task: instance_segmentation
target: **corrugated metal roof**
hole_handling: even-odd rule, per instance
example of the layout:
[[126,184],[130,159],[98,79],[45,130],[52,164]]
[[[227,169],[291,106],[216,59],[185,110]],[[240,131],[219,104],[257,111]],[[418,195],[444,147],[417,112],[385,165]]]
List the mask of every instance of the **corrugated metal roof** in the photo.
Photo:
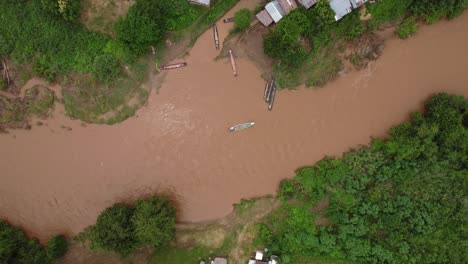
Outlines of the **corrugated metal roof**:
[[227,264],[227,259],[224,258],[220,258],[219,257],[215,258],[212,262],[212,264]]
[[196,4],[207,6],[210,6],[210,0],[189,0],[189,2]]
[[261,12],[256,15],[257,19],[266,27],[273,23],[273,20],[269,14],[266,10],[262,10]]
[[361,6],[365,3],[369,1],[367,0],[350,0],[351,4],[352,4],[353,8],[357,8]]
[[339,20],[344,16],[352,11],[352,6],[349,0],[330,0],[330,6],[334,11],[336,15],[335,16],[335,20]]
[[277,0],[276,0],[269,3],[265,6],[265,8],[269,14],[276,23],[282,19],[286,14],[284,10],[282,8]]
[[317,0],[298,0],[299,3],[307,9],[308,9],[314,5],[319,1]]
[[278,0],[279,3],[281,7],[282,7],[286,14],[287,14],[292,10],[297,8],[297,5],[295,1],[293,0]]

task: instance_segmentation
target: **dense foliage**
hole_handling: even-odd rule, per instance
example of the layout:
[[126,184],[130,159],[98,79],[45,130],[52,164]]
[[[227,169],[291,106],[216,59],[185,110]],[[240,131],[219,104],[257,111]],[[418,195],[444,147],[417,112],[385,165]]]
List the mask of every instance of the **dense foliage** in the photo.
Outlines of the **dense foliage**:
[[365,147],[347,154],[341,159],[324,159],[314,166],[299,169],[293,179],[282,181],[278,195],[284,200],[284,205],[262,224],[258,225],[258,235],[254,242],[267,246],[273,254],[282,254],[284,264],[298,256],[322,256],[368,263],[468,263],[466,240],[468,233],[466,227],[468,220],[467,216],[468,136],[468,101],[462,97],[445,94],[438,94],[425,103],[426,113],[413,113],[413,121],[391,128],[387,141],[375,140],[370,147]]
[[234,31],[236,32],[245,30],[249,28],[251,19],[251,13],[249,9],[243,8],[245,9],[241,9],[234,14]]
[[137,200],[134,207],[124,204],[115,204],[111,207],[103,211],[99,216],[95,225],[91,229],[89,237],[93,248],[117,252],[123,256],[127,256],[134,252],[137,248],[147,245],[157,248],[165,246],[173,239],[175,231],[175,209],[166,197],[152,197],[148,199]]
[[117,77],[121,74],[121,69],[119,68],[118,61],[115,57],[109,54],[105,54],[96,57],[94,62],[93,65],[93,69],[92,71],[95,77],[101,80],[108,81]]
[[110,41],[109,37],[90,32],[85,31],[81,25],[58,18],[44,9],[41,3],[48,1],[34,0],[12,1],[4,0],[0,0],[0,50],[3,56],[11,55],[16,62],[22,64],[33,64],[35,73],[50,80],[54,79],[58,74],[65,74],[72,71],[87,73],[92,71],[92,65],[96,57],[103,54],[106,43]]
[[118,39],[124,43],[136,54],[142,54],[152,45],[156,45],[164,39],[166,32],[178,30],[185,28],[192,24],[199,15],[191,4],[185,0],[174,0],[170,1],[162,0],[137,0],[135,5],[132,6],[124,19],[120,19],[116,25],[115,31]]
[[54,259],[63,256],[67,248],[67,244],[63,236],[58,236],[51,239],[45,249],[42,247],[36,239],[29,239],[26,235],[20,228],[11,226],[6,221],[0,221],[0,263],[17,263],[40,264],[49,263]]
[[[366,4],[367,12],[371,15],[369,20],[360,20],[360,9],[356,9],[338,21],[333,18],[335,14],[327,0],[319,0],[313,7],[307,10],[301,7],[291,12],[275,25],[264,38],[264,53],[277,61],[277,63],[273,70],[280,87],[292,87],[304,82],[307,86],[321,86],[328,80],[333,79],[341,69],[341,60],[336,58],[343,49],[343,42],[356,40],[372,29],[377,28],[384,23],[400,23],[404,18],[409,17],[401,26],[397,33],[402,38],[407,38],[417,30],[417,19],[423,17],[429,24],[445,17],[453,18],[460,14],[467,5],[467,0],[404,0],[378,1],[373,4]],[[373,34],[365,34],[369,36]]]

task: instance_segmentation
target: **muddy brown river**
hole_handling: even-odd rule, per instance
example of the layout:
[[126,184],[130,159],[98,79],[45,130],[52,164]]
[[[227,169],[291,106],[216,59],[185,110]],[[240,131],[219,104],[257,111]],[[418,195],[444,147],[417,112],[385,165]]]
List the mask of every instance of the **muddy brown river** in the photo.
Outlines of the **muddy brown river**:
[[[169,72],[158,94],[153,91],[146,106],[137,112],[137,116],[117,125],[92,125],[82,126],[80,121],[70,120],[63,115],[63,109],[58,105],[52,118],[45,121],[46,125],[33,127],[31,131],[16,131],[0,136],[0,217],[25,228],[32,235],[45,239],[56,233],[75,234],[94,223],[99,212],[114,203],[156,193],[170,194],[177,203],[179,221],[200,221],[220,217],[229,213],[233,204],[244,198],[274,194],[281,179],[293,176],[295,168],[312,164],[327,155],[335,156],[369,142],[372,137],[384,137],[388,128],[409,118],[410,112],[420,109],[423,102],[433,94],[440,91],[468,95],[468,12],[453,21],[423,27],[414,37],[404,41],[393,39],[387,41],[383,56],[364,70],[345,74],[335,81],[320,89],[299,89],[295,91],[279,91],[273,111],[269,112],[262,100],[264,84],[259,71],[251,62],[241,59],[237,60],[238,78],[233,77],[229,59],[213,60],[217,53],[214,47],[211,29],[203,34],[186,58],[189,67]],[[231,125],[255,120],[256,126],[237,133],[230,133],[226,130]],[[218,23],[222,40],[232,24]],[[246,0],[240,5],[249,5]],[[61,127],[71,127],[71,131]]]

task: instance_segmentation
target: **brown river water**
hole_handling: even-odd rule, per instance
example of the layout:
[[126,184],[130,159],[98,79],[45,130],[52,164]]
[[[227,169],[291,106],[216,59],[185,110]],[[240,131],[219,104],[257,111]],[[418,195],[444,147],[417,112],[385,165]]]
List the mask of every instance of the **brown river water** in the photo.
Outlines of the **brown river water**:
[[[278,92],[273,111],[269,112],[262,100],[264,84],[259,71],[250,61],[237,59],[238,78],[233,76],[228,58],[214,61],[216,54],[211,29],[202,35],[186,58],[189,67],[168,72],[159,93],[152,93],[146,106],[137,112],[137,116],[117,125],[92,125],[82,126],[80,121],[70,120],[63,115],[63,108],[58,105],[52,118],[45,121],[46,125],[33,127],[31,131],[13,131],[0,137],[0,218],[22,226],[31,234],[43,240],[59,232],[71,235],[94,223],[99,212],[114,203],[156,193],[170,194],[177,203],[179,221],[201,221],[224,216],[232,210],[232,204],[243,198],[274,194],[281,179],[293,176],[296,168],[312,164],[327,155],[335,156],[369,142],[372,137],[384,137],[388,128],[408,119],[410,112],[420,109],[423,102],[433,94],[440,91],[468,95],[468,11],[454,21],[443,21],[431,26],[423,26],[415,36],[403,41],[393,38],[387,42],[383,55],[365,70],[347,73],[323,88]],[[231,125],[255,120],[256,126],[237,133],[230,133],[226,130]],[[221,41],[233,24],[218,23]],[[240,5],[251,5],[249,1],[241,1]]]

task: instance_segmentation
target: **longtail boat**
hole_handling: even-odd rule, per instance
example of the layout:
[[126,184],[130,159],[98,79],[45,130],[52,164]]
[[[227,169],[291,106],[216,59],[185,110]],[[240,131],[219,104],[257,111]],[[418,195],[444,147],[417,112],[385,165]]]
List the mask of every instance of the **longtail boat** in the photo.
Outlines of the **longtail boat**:
[[248,123],[243,123],[233,126],[228,129],[229,132],[234,132],[242,130],[250,127],[255,125],[255,122],[246,122]]
[[234,22],[234,18],[232,17],[228,18],[223,19],[224,24],[225,23],[229,23]]
[[217,27],[216,23],[214,24],[213,25],[213,32],[214,36],[215,48],[218,49],[219,49],[219,36]]
[[160,69],[161,68],[163,70],[168,70],[175,69],[187,66],[187,63],[185,62],[181,62],[183,63],[179,63],[171,64],[161,65]]
[[231,49],[229,51],[230,56],[230,60],[234,76],[236,77],[237,76],[237,72],[236,65],[233,53]]

